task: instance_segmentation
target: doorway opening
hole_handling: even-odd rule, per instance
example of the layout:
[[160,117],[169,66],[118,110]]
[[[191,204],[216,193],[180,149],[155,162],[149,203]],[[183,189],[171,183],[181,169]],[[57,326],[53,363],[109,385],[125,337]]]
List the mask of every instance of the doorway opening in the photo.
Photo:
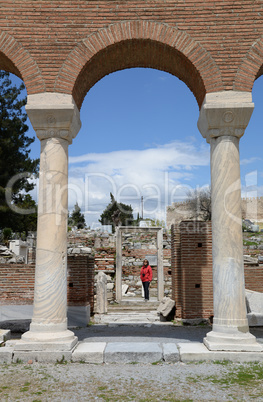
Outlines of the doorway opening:
[[[155,254],[157,262],[157,301],[161,301],[164,295],[164,286],[163,263],[163,229],[160,227],[134,227],[129,226],[125,227],[118,227],[116,231],[116,286],[116,301],[121,304],[123,299],[122,294],[122,255],[123,243],[122,239],[124,233],[134,232],[141,233],[155,233],[157,240],[156,254]],[[145,250],[146,257],[147,259],[147,250]]]

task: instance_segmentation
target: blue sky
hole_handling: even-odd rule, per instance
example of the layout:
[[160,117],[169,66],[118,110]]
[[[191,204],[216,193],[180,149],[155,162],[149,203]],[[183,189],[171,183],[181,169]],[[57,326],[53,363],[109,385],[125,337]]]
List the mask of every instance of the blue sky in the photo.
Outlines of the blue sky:
[[[124,70],[108,75],[98,82],[87,94],[81,109],[82,129],[69,147],[69,209],[71,210],[77,201],[85,215],[87,224],[93,228],[98,227],[98,218],[110,200],[111,191],[119,201],[133,206],[135,216],[141,212],[141,196],[144,196],[144,217],[165,219],[166,207],[173,202],[183,200],[190,189],[210,185],[210,153],[209,146],[203,138],[197,128],[199,112],[197,103],[192,93],[184,83],[172,75],[157,70],[137,68]],[[263,196],[262,142],[263,81],[261,77],[255,82],[252,95],[255,107],[250,123],[240,142],[242,196]],[[39,157],[40,147],[39,139],[32,145],[31,158]],[[29,135],[36,136],[29,122]],[[37,188],[32,194],[37,198]],[[15,76],[14,81],[19,81]]]

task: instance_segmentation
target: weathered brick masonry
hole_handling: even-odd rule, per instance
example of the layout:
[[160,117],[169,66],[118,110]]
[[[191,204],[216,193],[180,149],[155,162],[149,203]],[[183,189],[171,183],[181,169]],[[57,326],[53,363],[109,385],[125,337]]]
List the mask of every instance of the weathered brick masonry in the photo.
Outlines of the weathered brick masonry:
[[[0,264],[0,288],[1,296],[0,305],[13,304],[21,305],[26,304],[33,304],[34,298],[35,264]],[[90,304],[91,313],[93,312],[94,304],[94,259],[86,256],[68,256],[68,306],[85,306]]]
[[[211,222],[204,222],[182,221],[179,226],[172,225],[171,244],[172,293],[172,297],[176,304],[176,317],[184,319],[199,318],[204,318],[209,319],[213,314],[213,303],[212,248],[212,233]],[[245,277],[245,287],[250,290],[259,292],[263,292],[263,265],[244,265]]]
[[263,5],[261,0],[223,1],[184,0],[150,1],[88,1],[84,0],[52,1],[6,0],[0,3],[0,68],[15,73],[24,80],[29,95],[46,91],[73,94],[79,108],[87,92],[97,81],[107,74],[117,70],[132,67],[151,67],[170,72],[184,81],[193,92],[200,107],[206,92],[226,90],[238,90],[251,91],[255,79],[262,74],[263,46],[263,30],[262,17]]
[[211,222],[189,221],[182,221],[178,227],[172,226],[172,278],[173,296],[176,303],[176,318],[198,318],[200,317],[207,318],[213,315],[213,289],[212,266],[212,243]]

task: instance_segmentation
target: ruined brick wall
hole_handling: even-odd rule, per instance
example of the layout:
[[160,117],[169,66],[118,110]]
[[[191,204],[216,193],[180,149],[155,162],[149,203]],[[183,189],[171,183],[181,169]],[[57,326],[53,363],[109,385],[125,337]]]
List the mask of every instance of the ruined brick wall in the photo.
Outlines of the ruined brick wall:
[[9,304],[33,304],[34,296],[35,264],[0,264],[0,305]]
[[[178,225],[172,225],[171,244],[172,297],[176,304],[176,317],[184,319],[197,318],[208,318],[213,316],[213,298],[212,255],[212,230],[210,222],[190,222],[185,221]],[[252,291],[263,292],[263,265],[244,265],[245,288]]]
[[114,0],[110,1],[62,0],[47,1],[43,0],[5,0],[0,3],[0,68],[15,73],[24,80],[29,94],[47,91],[73,94],[79,108],[87,92],[97,81],[107,74],[120,69],[132,67],[151,67],[170,72],[184,81],[194,93],[200,107],[206,93],[224,90],[240,90],[251,91],[255,78],[262,74],[263,35],[262,12],[262,1],[213,1],[206,0],[186,1],[182,0],[152,1]]
[[263,266],[261,265],[257,266],[245,265],[244,269],[245,277],[245,285],[246,289],[259,292],[263,292]]
[[90,312],[93,313],[94,309],[94,258],[87,256],[68,256],[68,263],[67,284],[68,288],[67,292],[68,304],[70,306],[81,306],[90,304]]
[[[11,304],[16,304],[20,305],[27,304],[33,304],[34,298],[35,264],[0,264],[0,305]],[[93,311],[94,305],[94,259],[86,256],[68,256],[68,275],[67,279],[68,299],[68,305],[72,306],[85,305],[90,304],[91,312]]]
[[[176,309],[176,318],[210,318],[213,314],[213,290],[212,267],[212,243],[211,222],[189,221],[184,221],[180,223],[179,228],[172,227],[172,233],[174,244],[173,248],[174,256],[173,254],[172,279],[173,294],[175,295]],[[180,258],[178,258],[178,250],[180,253]]]

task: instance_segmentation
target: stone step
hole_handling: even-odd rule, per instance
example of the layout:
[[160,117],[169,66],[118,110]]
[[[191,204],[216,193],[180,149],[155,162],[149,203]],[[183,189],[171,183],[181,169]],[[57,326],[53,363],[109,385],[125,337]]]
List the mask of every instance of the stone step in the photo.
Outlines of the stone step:
[[152,311],[134,311],[130,312],[126,311],[119,311],[109,312],[106,314],[94,314],[94,322],[97,324],[104,324],[111,325],[109,324],[124,325],[130,325],[143,324],[145,325],[156,322],[160,322],[160,316],[158,315],[156,309]]
[[157,300],[157,298],[150,299],[149,301],[145,302],[145,300],[141,298],[139,299],[135,298],[137,299],[122,299],[119,304],[119,306],[128,306],[133,308],[142,307],[146,307],[147,309],[151,306],[152,309],[158,309],[156,308],[160,305],[160,301]]
[[108,313],[122,312],[125,313],[139,313],[144,312],[146,313],[152,311],[157,311],[157,309],[155,307],[151,306],[147,308],[148,307],[142,306],[133,307],[129,306],[118,306],[114,307],[108,307]]
[[104,343],[106,342],[90,343],[83,342],[78,344],[72,355],[72,361],[75,362],[98,363],[132,363],[136,362],[147,363],[153,363],[158,361],[177,362],[179,361],[179,351],[175,343],[166,343],[162,344],[151,342],[152,343],[140,342],[134,342],[130,343],[122,342],[118,342]]

